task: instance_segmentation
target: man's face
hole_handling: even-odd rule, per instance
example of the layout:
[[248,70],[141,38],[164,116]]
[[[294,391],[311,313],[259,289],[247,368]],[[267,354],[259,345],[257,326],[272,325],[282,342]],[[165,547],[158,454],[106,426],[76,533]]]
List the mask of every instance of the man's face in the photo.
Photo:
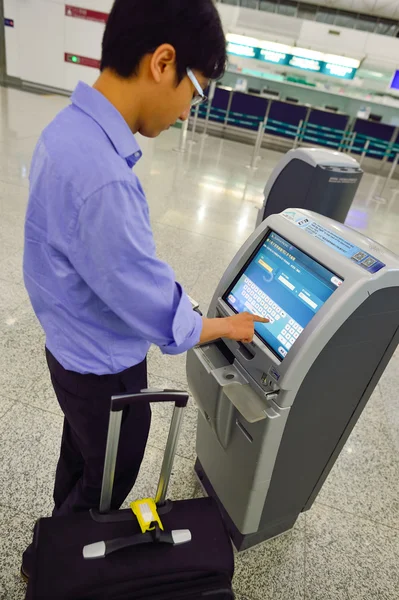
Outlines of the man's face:
[[[162,82],[156,88],[156,93],[152,94],[143,110],[143,116],[139,130],[142,135],[152,138],[157,136],[164,131],[168,129],[179,119],[183,120],[187,120],[190,114],[192,99],[199,94],[187,74],[176,87],[176,75],[172,73],[170,77],[164,77]],[[203,90],[206,88],[209,82],[199,71],[192,70]]]

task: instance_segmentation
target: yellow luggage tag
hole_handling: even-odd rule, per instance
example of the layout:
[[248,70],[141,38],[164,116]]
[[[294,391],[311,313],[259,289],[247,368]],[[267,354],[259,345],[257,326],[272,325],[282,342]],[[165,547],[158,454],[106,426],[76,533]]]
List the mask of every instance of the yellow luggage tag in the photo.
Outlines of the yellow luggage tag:
[[161,520],[158,514],[156,503],[153,499],[148,498],[132,502],[130,506],[133,512],[136,516],[142,532],[143,533],[154,530],[156,528],[152,523],[157,523],[162,531],[164,530]]

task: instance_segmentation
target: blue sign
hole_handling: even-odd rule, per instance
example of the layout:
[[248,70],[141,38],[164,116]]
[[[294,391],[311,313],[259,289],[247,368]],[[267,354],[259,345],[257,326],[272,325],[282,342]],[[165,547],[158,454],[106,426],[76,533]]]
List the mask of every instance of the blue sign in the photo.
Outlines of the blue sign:
[[227,52],[234,55],[241,56],[249,58],[257,58],[259,49],[254,47],[240,44],[237,44],[229,42],[227,46]]
[[4,18],[4,26],[10,27],[14,28],[14,20],[12,19]]
[[289,55],[285,53],[266,49],[259,49],[258,59],[263,61],[281,65],[288,65],[288,59]]
[[399,91],[399,70],[396,70],[396,71],[393,77],[390,87],[392,89],[398,89]]
[[[371,273],[376,273],[386,265],[370,254],[342,237],[317,223],[307,218],[302,218],[296,221],[297,226],[303,229],[308,233],[321,241],[332,249],[351,260],[355,262],[361,267]],[[292,220],[292,213],[283,213],[290,220]]]
[[288,65],[295,68],[316,72],[321,72],[323,63],[321,61],[313,59],[290,55],[288,55],[289,58]]
[[321,68],[320,72],[326,75],[329,75],[334,77],[338,77],[344,79],[354,79],[357,69],[350,67],[336,64],[332,63],[321,62]]
[[358,69],[333,63],[328,63],[323,61],[282,52],[275,50],[271,50],[263,48],[259,48],[242,44],[229,42],[227,48],[228,53],[234,55],[249,58],[253,58],[261,61],[279,65],[284,65],[298,69],[320,73],[326,75],[343,79],[353,79]]
[[333,63],[329,63],[311,58],[307,58],[294,55],[268,51],[260,49],[257,58],[260,60],[267,62],[272,62],[276,64],[286,65],[295,68],[303,70],[310,71],[344,79],[353,79],[356,73],[357,69],[351,67],[340,65]]

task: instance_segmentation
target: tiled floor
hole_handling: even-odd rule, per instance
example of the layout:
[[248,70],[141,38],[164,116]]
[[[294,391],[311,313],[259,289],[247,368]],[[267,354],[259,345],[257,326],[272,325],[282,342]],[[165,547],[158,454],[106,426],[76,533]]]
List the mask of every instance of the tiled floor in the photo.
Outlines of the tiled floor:
[[[396,600],[399,596],[399,404],[397,399],[399,358],[399,353],[394,358],[329,477],[313,509],[301,517],[291,532],[257,548],[237,556],[235,584],[239,600]],[[62,418],[47,375],[43,353],[44,338],[30,307],[22,282],[21,271],[23,222],[27,199],[28,173],[32,151],[40,131],[68,101],[60,97],[42,97],[0,88],[0,565],[0,600],[21,600],[24,596],[24,587],[18,576],[20,556],[30,538],[35,518],[50,513],[53,477],[60,440]],[[171,130],[156,141],[142,140],[144,155],[137,168],[148,196],[159,255],[174,267],[178,278],[206,309],[216,284],[234,254],[253,228],[265,181],[279,158],[279,154],[263,150],[259,169],[253,174],[246,168],[251,156],[251,147],[213,138],[200,139],[183,154],[171,151],[179,145],[179,131]],[[384,181],[365,175],[348,222],[399,253],[399,198],[391,203],[392,193],[388,188],[384,193],[388,201],[385,205],[375,201]],[[192,403],[186,417],[171,489],[172,497],[189,497],[198,492],[193,474],[196,410]],[[134,495],[153,493],[167,429],[167,408],[157,407],[146,457]],[[154,386],[168,385],[186,388],[185,357],[163,357],[157,349],[152,349],[149,358],[150,383]],[[398,181],[392,181],[391,189],[399,189]]]

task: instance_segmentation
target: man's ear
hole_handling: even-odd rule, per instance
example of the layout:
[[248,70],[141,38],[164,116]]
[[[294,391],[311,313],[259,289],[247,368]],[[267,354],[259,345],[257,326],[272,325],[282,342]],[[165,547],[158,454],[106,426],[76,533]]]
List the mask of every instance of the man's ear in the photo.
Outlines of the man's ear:
[[176,52],[173,46],[169,44],[163,44],[157,48],[151,57],[150,68],[152,76],[156,83],[160,83],[165,75],[176,76],[175,66],[176,62]]

